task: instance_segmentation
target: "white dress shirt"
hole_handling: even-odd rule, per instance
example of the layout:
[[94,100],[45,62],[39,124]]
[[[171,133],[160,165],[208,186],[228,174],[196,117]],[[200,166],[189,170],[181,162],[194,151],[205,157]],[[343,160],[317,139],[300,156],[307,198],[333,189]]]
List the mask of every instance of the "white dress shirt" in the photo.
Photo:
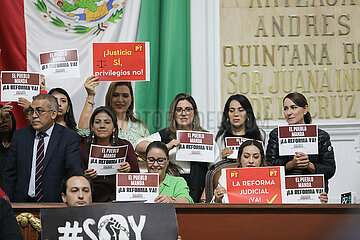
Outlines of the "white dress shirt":
[[[35,180],[36,164],[36,160],[37,148],[40,138],[38,135],[39,131],[36,131],[35,133],[35,137],[34,141],[33,150],[32,163],[30,179],[29,183],[28,194],[31,197],[35,197]],[[46,152],[49,141],[54,127],[54,123],[45,133],[48,135],[44,137],[44,154],[46,157]]]

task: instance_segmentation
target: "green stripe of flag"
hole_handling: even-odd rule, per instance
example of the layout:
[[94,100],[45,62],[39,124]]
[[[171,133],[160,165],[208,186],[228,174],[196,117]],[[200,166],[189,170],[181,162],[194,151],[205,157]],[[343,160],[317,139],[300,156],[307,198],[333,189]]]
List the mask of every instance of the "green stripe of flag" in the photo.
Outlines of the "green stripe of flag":
[[136,111],[139,118],[147,123],[151,133],[167,126],[167,115],[171,102],[175,95],[181,92],[191,93],[191,67],[190,32],[190,0],[183,0],[179,1],[169,0],[142,0],[139,31],[139,41],[150,41],[150,64],[151,68],[150,73],[150,82],[146,82],[136,83],[135,92],[135,97]]

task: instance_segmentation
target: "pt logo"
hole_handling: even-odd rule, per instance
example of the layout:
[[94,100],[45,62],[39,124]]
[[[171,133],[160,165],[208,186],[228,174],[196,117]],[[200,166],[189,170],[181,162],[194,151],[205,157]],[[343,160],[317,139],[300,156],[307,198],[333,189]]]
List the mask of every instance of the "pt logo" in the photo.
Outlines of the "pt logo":
[[276,168],[270,168],[269,171],[269,176],[272,177],[277,177],[279,173],[278,174],[278,169]]
[[238,179],[239,177],[239,171],[237,170],[233,170],[231,171],[230,172],[230,179]]
[[143,52],[144,48],[143,44],[139,44],[135,45],[135,52]]

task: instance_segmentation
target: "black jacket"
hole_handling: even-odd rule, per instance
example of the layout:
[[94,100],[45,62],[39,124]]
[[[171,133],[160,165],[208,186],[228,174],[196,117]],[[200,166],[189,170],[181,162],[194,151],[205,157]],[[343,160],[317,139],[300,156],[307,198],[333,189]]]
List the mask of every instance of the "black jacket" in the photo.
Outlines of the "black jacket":
[[[308,155],[310,162],[314,163],[315,169],[315,174],[324,174],[325,186],[325,191],[328,192],[328,181],[335,173],[336,167],[335,163],[333,147],[332,147],[329,134],[325,130],[318,129],[318,147],[319,155]],[[278,128],[274,128],[270,133],[266,153],[266,158],[268,162],[272,165],[277,166],[285,166],[287,162],[291,161],[293,158],[293,156],[279,156],[278,130]],[[286,171],[286,175],[299,175],[312,174],[309,170],[305,169],[294,169],[289,171]]]
[[0,196],[0,239],[2,239],[23,240],[24,239],[21,233],[20,228],[15,217],[12,209],[10,204],[4,199]]

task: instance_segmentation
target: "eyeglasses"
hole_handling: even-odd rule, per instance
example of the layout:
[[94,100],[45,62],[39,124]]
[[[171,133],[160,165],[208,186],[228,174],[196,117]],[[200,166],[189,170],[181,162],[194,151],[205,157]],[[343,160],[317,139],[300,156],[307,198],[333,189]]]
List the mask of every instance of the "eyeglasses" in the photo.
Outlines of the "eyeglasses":
[[54,110],[49,109],[51,110],[49,110],[35,109],[31,107],[30,106],[27,110],[27,113],[31,115],[35,114],[34,113],[34,111],[37,116],[41,116],[45,114],[46,112],[50,112]]
[[150,158],[146,158],[147,162],[149,165],[153,165],[155,162],[158,162],[159,165],[164,165],[166,160],[168,159],[164,158],[160,158],[156,159],[152,157],[148,157]]
[[181,114],[182,114],[183,110],[188,116],[193,110],[193,108],[189,107],[184,108],[184,109],[180,107],[178,107],[174,110],[176,110],[176,113]]

